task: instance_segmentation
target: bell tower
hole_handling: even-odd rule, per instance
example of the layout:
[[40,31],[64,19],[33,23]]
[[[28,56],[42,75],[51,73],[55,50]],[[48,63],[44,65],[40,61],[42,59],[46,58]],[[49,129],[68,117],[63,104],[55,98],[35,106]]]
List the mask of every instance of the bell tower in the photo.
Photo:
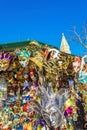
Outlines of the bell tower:
[[71,54],[70,48],[68,43],[64,35],[64,33],[62,33],[62,38],[60,47],[60,51],[66,53]]

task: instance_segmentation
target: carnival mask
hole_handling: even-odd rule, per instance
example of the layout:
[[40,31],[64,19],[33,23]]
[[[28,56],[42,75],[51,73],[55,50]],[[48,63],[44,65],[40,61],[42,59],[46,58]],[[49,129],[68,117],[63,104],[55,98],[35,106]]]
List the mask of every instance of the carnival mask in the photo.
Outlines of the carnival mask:
[[73,68],[76,73],[80,70],[80,68],[81,62],[80,57],[75,57],[75,61],[73,63]]
[[50,49],[48,54],[48,56],[50,52],[50,58],[52,58],[58,60],[60,56],[60,52],[56,49],[52,48],[53,49]]
[[86,56],[82,57],[80,70],[79,73],[79,79],[78,77],[79,82],[81,82],[83,84],[87,84],[87,55],[84,55]]
[[[40,92],[41,96],[41,100],[42,104],[40,105],[37,101],[33,100],[30,100],[29,103],[33,103],[36,105],[33,107],[34,106],[30,107],[36,111],[40,112],[47,125],[52,128],[56,128],[55,129],[61,125],[62,123],[63,111],[64,103],[66,99],[68,93],[67,93],[66,89],[62,89],[58,91],[59,92],[55,94],[53,91],[51,85],[48,91],[46,91],[44,87],[39,87]],[[49,91],[51,92],[48,92]]]
[[6,71],[8,69],[10,61],[13,57],[14,56],[10,56],[9,53],[7,53],[5,54],[1,52],[0,57],[0,71]]
[[20,51],[22,50],[16,50],[15,52],[18,57],[19,61],[19,63],[20,63],[22,67],[26,67],[27,66],[29,62],[29,58],[31,54],[31,51],[27,52],[25,48],[24,50]]
[[28,64],[29,59],[26,57],[21,57],[20,56],[19,61],[22,67],[26,67]]

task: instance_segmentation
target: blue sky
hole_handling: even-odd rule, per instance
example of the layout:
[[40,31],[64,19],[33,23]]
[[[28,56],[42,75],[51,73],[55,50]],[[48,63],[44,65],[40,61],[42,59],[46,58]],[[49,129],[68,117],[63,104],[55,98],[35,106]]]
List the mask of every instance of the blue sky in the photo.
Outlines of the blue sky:
[[[0,0],[0,43],[17,42],[17,41],[34,40],[41,41],[41,42],[50,44],[55,46],[59,48],[61,41],[62,34],[63,32],[68,40],[69,38],[69,31],[75,24],[77,27],[77,29],[80,29],[84,23],[87,23],[87,0]],[[86,52],[86,48],[85,50],[81,45],[77,43],[73,43],[69,42],[69,44],[71,48],[72,54],[79,55],[83,56]]]

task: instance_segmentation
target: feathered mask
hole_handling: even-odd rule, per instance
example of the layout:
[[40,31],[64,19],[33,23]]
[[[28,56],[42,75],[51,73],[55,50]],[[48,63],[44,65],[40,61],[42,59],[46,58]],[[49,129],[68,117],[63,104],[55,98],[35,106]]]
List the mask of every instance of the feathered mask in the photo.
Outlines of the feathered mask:
[[29,102],[29,106],[32,102],[34,105],[35,106],[31,106],[32,110],[34,110],[40,112],[43,118],[46,122],[49,127],[56,128],[60,126],[62,122],[63,113],[64,103],[67,98],[68,93],[69,92],[65,90],[67,89],[61,89],[56,93],[53,92],[53,88],[50,86],[49,85],[46,92],[46,89],[43,87],[39,87],[40,96],[41,100],[41,104],[40,104],[35,100],[30,100]]
[[16,48],[15,53],[18,57],[19,61],[22,66],[22,67],[26,67],[28,64],[28,62],[32,52],[31,50],[29,51],[28,52],[25,48],[24,50],[17,49]]
[[8,69],[9,65],[9,64],[11,60],[14,56],[11,56],[10,53],[6,53],[0,52],[0,71],[6,71]]

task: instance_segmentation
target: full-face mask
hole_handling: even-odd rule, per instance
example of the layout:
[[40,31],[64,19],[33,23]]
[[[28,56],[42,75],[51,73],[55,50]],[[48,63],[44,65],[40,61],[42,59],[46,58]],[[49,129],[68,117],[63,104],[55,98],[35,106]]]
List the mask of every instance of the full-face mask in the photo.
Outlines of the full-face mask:
[[1,52],[0,55],[0,71],[6,71],[9,67],[10,62],[13,57],[13,55],[12,57],[9,53],[5,53]]
[[55,128],[55,129],[59,127],[62,123],[63,112],[64,104],[65,100],[66,102],[68,91],[65,90],[67,89],[61,89],[56,93],[53,92],[53,88],[50,86],[47,87],[51,87],[46,91],[47,90],[43,87],[39,87],[40,95],[41,99],[41,103],[40,105],[37,101],[33,100],[30,100],[29,103],[34,103],[35,105],[35,107],[30,107],[36,111],[40,112],[47,125],[51,128]]
[[31,51],[26,51],[26,49],[22,50],[18,50],[20,49],[16,50],[15,51],[16,55],[18,56],[19,62],[20,63],[22,67],[26,67],[28,65],[30,56],[31,55]]

